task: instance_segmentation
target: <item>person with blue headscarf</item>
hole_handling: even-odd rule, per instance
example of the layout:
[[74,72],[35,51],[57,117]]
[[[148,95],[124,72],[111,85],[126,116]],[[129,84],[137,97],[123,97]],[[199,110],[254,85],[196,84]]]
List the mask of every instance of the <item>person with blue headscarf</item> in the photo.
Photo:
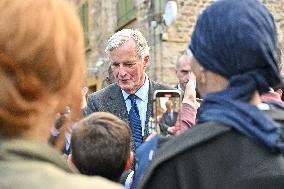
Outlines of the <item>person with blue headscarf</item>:
[[270,87],[273,87],[280,83],[280,74],[277,60],[278,44],[276,28],[273,17],[267,8],[257,0],[220,0],[206,8],[197,21],[188,50],[193,53],[194,59],[192,67],[197,79],[197,83],[201,94],[204,98],[197,116],[197,125],[185,133],[166,143],[160,148],[156,150],[151,165],[146,171],[145,175],[141,178],[139,188],[161,188],[165,189],[170,188],[216,188],[220,189],[247,188],[284,188],[284,133],[283,129],[284,111],[281,107],[274,108],[261,102],[260,95],[269,91]]

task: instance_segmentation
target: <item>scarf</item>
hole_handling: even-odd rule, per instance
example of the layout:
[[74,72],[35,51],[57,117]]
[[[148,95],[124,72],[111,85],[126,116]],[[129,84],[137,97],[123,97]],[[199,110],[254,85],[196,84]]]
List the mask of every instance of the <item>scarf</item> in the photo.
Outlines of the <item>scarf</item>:
[[245,135],[268,146],[269,148],[284,152],[284,145],[282,137],[283,130],[279,124],[275,122],[255,106],[248,103],[256,90],[261,94],[269,91],[269,87],[273,87],[280,83],[280,75],[278,65],[277,51],[278,47],[276,29],[273,17],[266,7],[256,0],[220,0],[207,8],[198,19],[189,48],[192,52],[194,56],[205,69],[218,74],[229,80],[229,86],[224,90],[219,92],[207,94],[204,99],[198,113],[197,117],[198,123],[209,121],[218,121],[230,126]]

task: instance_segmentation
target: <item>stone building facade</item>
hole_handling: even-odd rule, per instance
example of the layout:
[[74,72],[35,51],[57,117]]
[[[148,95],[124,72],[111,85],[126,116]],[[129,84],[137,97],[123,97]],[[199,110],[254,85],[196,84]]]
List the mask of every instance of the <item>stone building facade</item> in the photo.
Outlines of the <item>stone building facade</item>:
[[[210,5],[215,0],[175,0],[178,8],[176,22],[170,26],[166,26],[162,19],[165,5],[168,0],[70,0],[76,4],[81,17],[85,32],[85,36],[87,61],[87,84],[91,90],[100,90],[103,86],[103,82],[107,74],[108,63],[104,51],[107,39],[115,32],[123,28],[133,28],[138,29],[143,33],[147,40],[151,49],[151,64],[147,71],[149,77],[162,83],[171,85],[175,85],[177,81],[175,74],[175,67],[177,56],[187,48],[196,20],[198,16],[206,6]],[[270,9],[274,16],[277,24],[280,41],[283,47],[284,37],[284,0],[262,0],[263,3]]]

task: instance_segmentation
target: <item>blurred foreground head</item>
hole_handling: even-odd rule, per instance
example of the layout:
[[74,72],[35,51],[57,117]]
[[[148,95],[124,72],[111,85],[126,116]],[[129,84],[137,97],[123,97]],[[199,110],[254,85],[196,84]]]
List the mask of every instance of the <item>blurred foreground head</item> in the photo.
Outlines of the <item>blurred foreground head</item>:
[[71,142],[72,154],[72,162],[81,174],[93,176],[98,175],[117,182],[121,176],[124,170],[131,168],[133,158],[130,147],[131,145],[131,133],[130,128],[127,123],[111,113],[105,112],[95,112],[86,117],[79,122],[77,127],[73,130]]
[[80,90],[82,85],[84,66],[84,59],[82,33],[79,21],[74,11],[64,1],[58,0],[26,0],[22,1],[14,0],[0,0],[0,7],[0,80],[2,89],[0,91],[0,133],[1,137],[16,137],[21,136],[40,139],[47,140],[49,132],[55,121],[56,113],[64,111],[66,105],[71,105],[73,117],[77,116],[79,112],[81,100]]
[[283,131],[280,125],[272,120],[272,118],[264,114],[260,106],[261,102],[260,95],[269,91],[270,87],[274,87],[280,83],[279,58],[279,51],[276,28],[273,17],[267,8],[257,0],[219,0],[207,8],[199,18],[192,36],[192,40],[189,48],[192,52],[194,57],[193,69],[196,74],[199,90],[203,96],[205,96],[198,113],[197,118],[199,123],[209,121],[218,121],[227,124],[249,137],[262,142],[269,147],[284,152],[284,141],[282,135]]
[[[230,82],[230,87],[242,86],[242,92],[236,95],[244,96],[249,95],[242,100],[248,101],[255,90],[260,93],[269,92],[269,87],[273,87],[280,83],[280,78],[278,64],[278,45],[276,29],[273,17],[266,7],[256,0],[220,0],[205,10],[198,20],[193,34],[191,43],[189,47],[198,63],[203,69],[219,75]],[[204,96],[209,92],[201,81],[200,73],[197,81],[202,92]],[[195,72],[201,71],[195,65]]]

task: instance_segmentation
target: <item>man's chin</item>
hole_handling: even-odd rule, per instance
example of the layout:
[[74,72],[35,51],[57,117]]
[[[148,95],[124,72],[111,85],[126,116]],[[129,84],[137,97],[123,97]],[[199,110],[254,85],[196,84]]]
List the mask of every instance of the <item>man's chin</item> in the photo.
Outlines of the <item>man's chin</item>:
[[124,85],[119,84],[120,88],[126,92],[129,93],[131,91],[131,87]]

